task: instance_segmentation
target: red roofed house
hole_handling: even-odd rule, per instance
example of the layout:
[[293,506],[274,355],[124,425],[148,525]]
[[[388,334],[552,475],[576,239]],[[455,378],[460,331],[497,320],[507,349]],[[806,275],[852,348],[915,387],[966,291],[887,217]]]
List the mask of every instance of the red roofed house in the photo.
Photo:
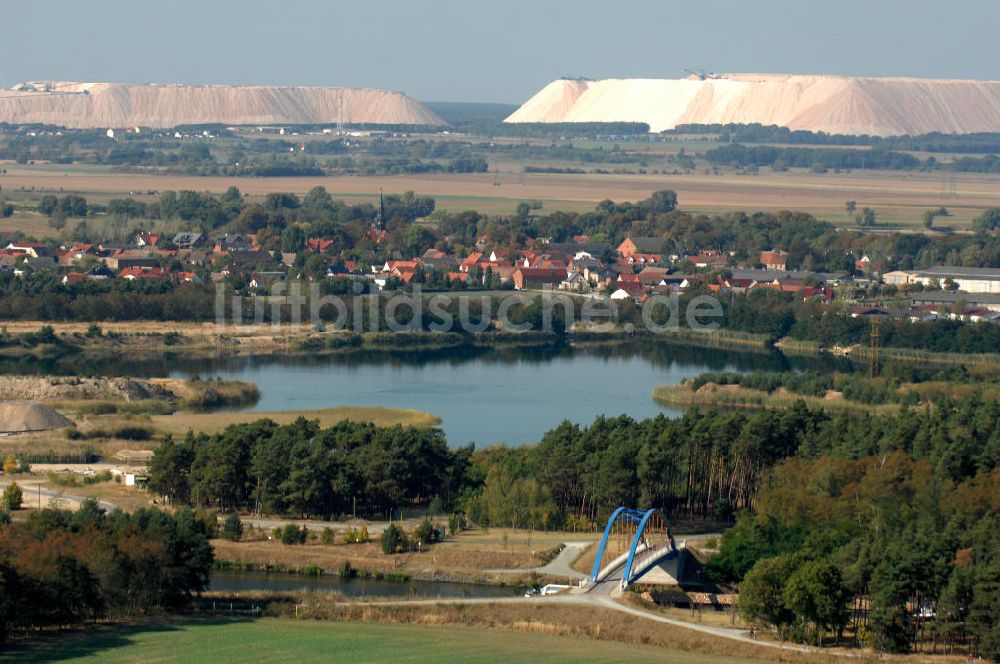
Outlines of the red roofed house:
[[334,240],[321,238],[311,238],[306,241],[306,246],[311,250],[318,253],[325,253],[330,247],[334,245]]
[[612,300],[622,300],[627,298],[640,299],[645,293],[645,291],[641,284],[637,282],[627,282],[618,285],[618,288],[610,296]]
[[61,281],[63,285],[79,283],[83,282],[87,280],[87,274],[80,272],[71,272],[66,274]]
[[507,261],[498,262],[484,261],[477,266],[482,270],[485,275],[486,270],[491,270],[495,273],[502,269],[507,271],[508,275],[512,276],[514,270],[520,268],[516,268]]
[[148,232],[139,232],[136,237],[135,244],[140,247],[155,247],[158,243],[161,235]]
[[808,286],[803,288],[800,292],[804,300],[807,299],[814,299],[826,302],[833,301],[834,293],[832,289],[828,288],[814,287]]
[[394,267],[390,274],[401,280],[403,283],[408,284],[412,281],[416,273],[415,268],[405,267]]
[[782,250],[773,249],[770,251],[762,251],[760,257],[760,261],[764,268],[770,270],[777,270],[784,271],[787,267],[788,253]]
[[472,253],[460,263],[459,270],[463,272],[469,272],[477,268],[484,259],[484,253],[477,251]]
[[620,273],[617,280],[618,285],[621,286],[625,284],[641,284],[640,276],[637,274]]
[[170,271],[166,269],[158,267],[129,267],[122,269],[119,273],[119,277],[130,280],[141,279],[159,279],[171,277],[172,275]]
[[441,250],[432,248],[428,248],[421,257],[421,258],[425,260],[443,260],[448,258],[448,254]]
[[447,282],[457,281],[462,282],[468,284],[472,284],[472,278],[468,272],[459,271],[457,272],[449,272],[444,276]]
[[[514,272],[518,269],[508,264],[498,264],[494,265],[490,265],[489,270],[499,279],[501,284],[505,284],[512,281]],[[484,267],[483,277],[485,285],[486,282],[486,271]]]
[[651,237],[629,236],[617,247],[617,251],[626,259],[636,254],[659,254],[663,245],[664,239],[659,237]]
[[98,252],[97,248],[90,244],[76,243],[65,251],[58,254],[58,264],[65,266],[72,265],[81,260],[86,256],[96,256]]
[[50,255],[44,243],[30,242],[10,242],[7,247],[8,250],[28,255],[37,258]]
[[515,289],[520,290],[536,288],[537,289],[543,288],[546,285],[557,287],[567,277],[567,271],[562,269],[515,268],[512,277],[514,283]]
[[708,283],[707,288],[710,292],[717,293],[722,291],[726,291],[730,289],[730,285],[727,280],[723,280],[720,276],[715,283]]
[[402,270],[415,270],[418,266],[422,265],[422,261],[419,259],[414,259],[412,260],[390,260],[385,263],[381,271],[384,272],[392,272],[397,269]]
[[645,286],[650,287],[659,285],[663,278],[669,275],[669,269],[665,268],[651,267],[646,267],[635,277]]
[[627,258],[627,262],[630,264],[637,264],[641,265],[650,264],[655,264],[660,263],[662,259],[662,255],[658,254],[644,253],[634,253]]
[[523,252],[522,257],[515,262],[515,266],[529,268],[545,268],[564,267],[566,262],[554,258],[552,254],[542,252],[533,250]]
[[688,258],[695,267],[703,268],[707,267],[716,268],[722,268],[727,266],[728,262],[728,256],[716,250],[704,250],[697,254]]

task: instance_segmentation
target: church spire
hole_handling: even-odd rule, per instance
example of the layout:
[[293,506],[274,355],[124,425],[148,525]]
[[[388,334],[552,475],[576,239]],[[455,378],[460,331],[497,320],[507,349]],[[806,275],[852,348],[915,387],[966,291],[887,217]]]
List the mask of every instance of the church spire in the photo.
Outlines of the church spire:
[[386,220],[382,189],[380,187],[379,196],[379,203],[374,223],[375,230],[379,232],[384,231]]

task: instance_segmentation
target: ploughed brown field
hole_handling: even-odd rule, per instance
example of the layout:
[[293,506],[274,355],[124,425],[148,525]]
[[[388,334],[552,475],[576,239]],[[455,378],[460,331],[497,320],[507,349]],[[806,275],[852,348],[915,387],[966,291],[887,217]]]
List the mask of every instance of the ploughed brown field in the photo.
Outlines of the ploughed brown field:
[[[149,201],[143,192],[187,189],[220,193],[232,185],[255,197],[275,192],[303,193],[320,184],[335,196],[353,200],[373,200],[380,187],[388,194],[414,190],[417,194],[434,196],[441,209],[477,209],[488,212],[511,212],[519,201],[534,199],[543,200],[546,210],[588,210],[599,200],[634,201],[645,198],[656,189],[677,190],[682,210],[711,212],[795,210],[810,212],[835,223],[849,225],[854,221],[845,211],[845,201],[856,200],[858,209],[870,206],[877,211],[880,223],[919,226],[924,211],[946,206],[953,216],[938,218],[937,224],[963,228],[984,209],[1000,202],[1000,174],[958,174],[956,183],[957,197],[943,198],[941,174],[898,172],[864,172],[815,174],[798,171],[752,175],[525,174],[523,185],[519,174],[444,174],[401,176],[276,177],[270,178],[177,176],[63,171],[51,166],[39,170],[10,164],[2,182],[4,193],[16,200],[24,189],[49,192],[76,192],[100,201],[134,192]],[[39,218],[40,231],[46,220]]]

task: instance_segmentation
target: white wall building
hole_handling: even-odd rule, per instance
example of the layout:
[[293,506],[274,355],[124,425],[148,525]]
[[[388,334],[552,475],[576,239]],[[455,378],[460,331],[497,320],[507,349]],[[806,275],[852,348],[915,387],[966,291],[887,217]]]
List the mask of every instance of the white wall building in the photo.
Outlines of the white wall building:
[[968,293],[987,294],[1000,294],[1000,269],[945,266],[936,266],[919,270],[897,271],[886,273],[883,277],[885,283],[898,286],[917,284],[921,284],[926,287],[934,286],[943,288],[948,280],[955,283],[958,290]]

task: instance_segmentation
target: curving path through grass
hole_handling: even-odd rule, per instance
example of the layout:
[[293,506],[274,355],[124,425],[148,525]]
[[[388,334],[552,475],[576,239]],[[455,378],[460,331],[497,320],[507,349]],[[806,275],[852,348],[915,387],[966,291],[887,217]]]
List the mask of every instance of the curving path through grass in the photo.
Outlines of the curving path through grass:
[[587,575],[572,569],[572,563],[592,545],[594,541],[583,541],[581,542],[566,542],[562,551],[545,565],[528,568],[515,568],[487,569],[482,571],[489,574],[512,574],[537,573],[576,579],[586,579]]

